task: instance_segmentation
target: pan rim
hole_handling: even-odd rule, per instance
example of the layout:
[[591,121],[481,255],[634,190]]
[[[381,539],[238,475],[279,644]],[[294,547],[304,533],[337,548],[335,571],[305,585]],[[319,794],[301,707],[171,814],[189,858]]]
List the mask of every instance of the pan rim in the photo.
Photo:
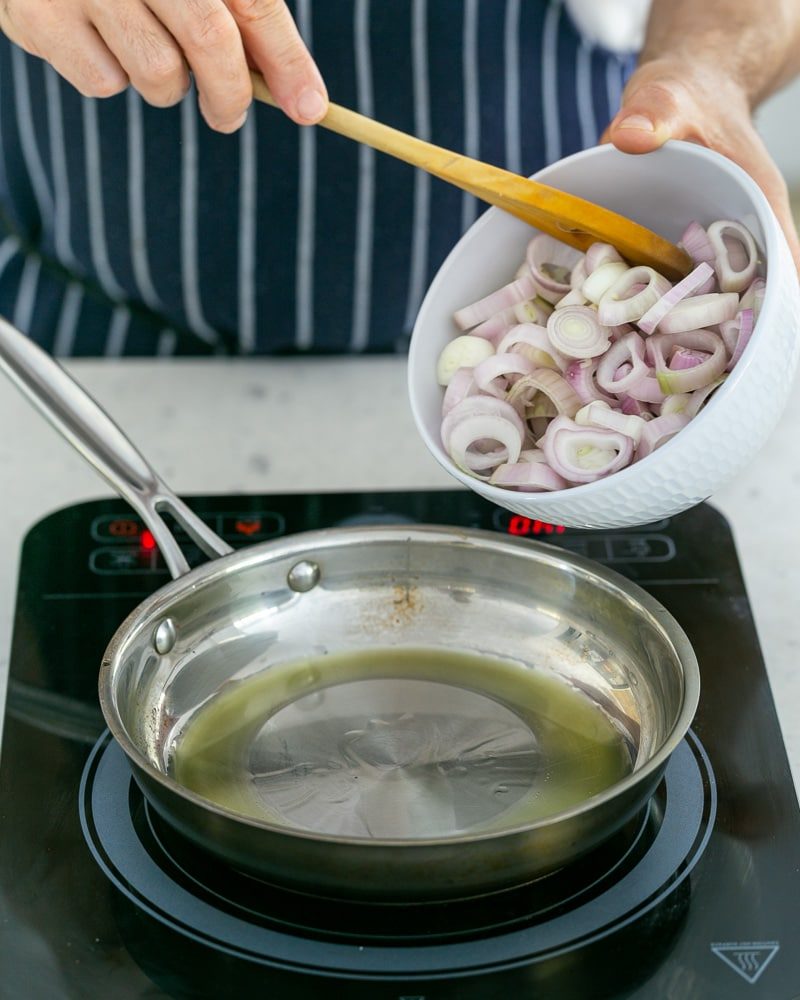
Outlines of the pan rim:
[[[656,598],[622,574],[588,558],[537,539],[506,537],[485,529],[429,524],[343,526],[299,532],[247,546],[197,567],[160,588],[134,608],[114,632],[103,655],[98,680],[100,707],[112,736],[120,744],[130,763],[169,793],[230,822],[276,836],[344,847],[384,849],[429,850],[504,839],[552,827],[571,821],[623,796],[632,789],[657,777],[690,728],[699,703],[701,681],[698,659],[685,631],[671,613]],[[186,787],[155,766],[130,737],[116,710],[111,672],[126,644],[183,596],[261,562],[290,557],[305,558],[311,553],[339,547],[365,537],[374,542],[423,541],[440,541],[527,556],[532,562],[563,563],[633,601],[665,636],[673,650],[681,670],[682,686],[680,706],[672,725],[659,747],[641,766],[607,788],[573,806],[532,822],[484,832],[416,839],[356,837],[324,833],[258,819],[223,807]]]

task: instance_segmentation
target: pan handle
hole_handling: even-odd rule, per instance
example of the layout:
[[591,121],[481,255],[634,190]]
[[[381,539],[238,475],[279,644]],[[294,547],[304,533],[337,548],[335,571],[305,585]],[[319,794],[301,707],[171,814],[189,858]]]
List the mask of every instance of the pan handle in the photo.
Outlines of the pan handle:
[[210,558],[230,554],[233,548],[218,536],[181,500],[168,487],[122,431],[95,400],[50,356],[0,316],[0,368],[56,429],[137,512],[153,536],[174,579],[189,571],[189,565],[161,512],[167,511]]

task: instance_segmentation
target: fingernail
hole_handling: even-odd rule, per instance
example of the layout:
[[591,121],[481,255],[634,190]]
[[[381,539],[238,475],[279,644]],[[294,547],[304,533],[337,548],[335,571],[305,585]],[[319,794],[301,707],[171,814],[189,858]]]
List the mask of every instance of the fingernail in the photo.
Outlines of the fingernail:
[[326,101],[320,92],[312,88],[307,88],[301,92],[297,100],[296,108],[299,117],[310,122],[314,122],[320,119],[326,111]]
[[629,129],[650,132],[655,132],[655,127],[652,121],[644,115],[634,114],[624,118],[616,126],[617,129]]

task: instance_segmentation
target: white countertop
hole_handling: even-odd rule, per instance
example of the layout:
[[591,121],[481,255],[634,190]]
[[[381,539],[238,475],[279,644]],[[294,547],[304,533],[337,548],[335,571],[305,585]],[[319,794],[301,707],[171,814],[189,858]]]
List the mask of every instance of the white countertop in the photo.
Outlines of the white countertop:
[[[177,493],[282,492],[453,487],[456,483],[429,457],[414,428],[406,395],[404,358],[388,357],[320,359],[74,361],[67,367],[126,431]],[[732,525],[787,747],[796,787],[800,787],[800,633],[797,622],[800,605],[800,386],[777,430],[746,475],[712,499]],[[0,707],[4,703],[19,549],[25,532],[39,517],[68,504],[111,494],[108,488],[6,380],[0,380],[0,539],[5,556],[0,567]]]

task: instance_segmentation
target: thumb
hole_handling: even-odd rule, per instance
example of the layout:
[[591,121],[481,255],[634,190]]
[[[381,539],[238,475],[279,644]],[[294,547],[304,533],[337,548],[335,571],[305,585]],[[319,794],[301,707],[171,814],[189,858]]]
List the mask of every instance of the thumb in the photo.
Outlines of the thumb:
[[679,96],[667,82],[643,82],[639,85],[634,74],[625,90],[621,108],[610,124],[604,137],[625,153],[646,153],[658,148],[671,138],[688,138],[686,124],[682,119]]

